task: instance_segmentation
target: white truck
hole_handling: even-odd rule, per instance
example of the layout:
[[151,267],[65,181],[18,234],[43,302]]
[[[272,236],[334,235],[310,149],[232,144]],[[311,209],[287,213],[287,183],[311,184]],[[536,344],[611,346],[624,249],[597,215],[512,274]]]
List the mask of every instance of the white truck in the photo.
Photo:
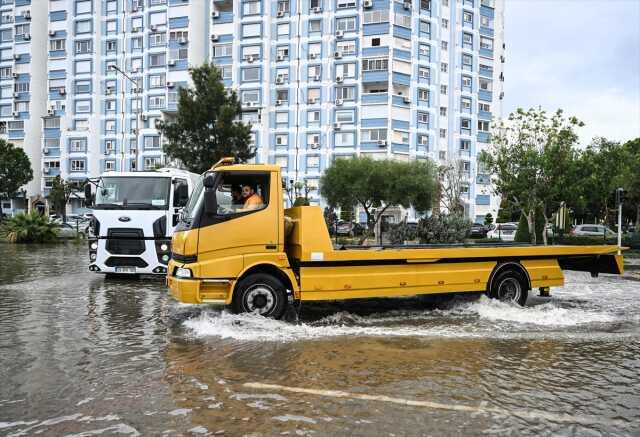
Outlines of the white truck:
[[[85,199],[93,214],[90,226],[89,239],[89,270],[99,273],[112,274],[150,274],[165,275],[171,255],[171,239],[175,228],[178,223],[181,209],[185,206],[199,175],[175,168],[163,168],[155,171],[135,172],[105,172],[98,178],[85,185]],[[95,194],[91,188],[95,185]]]

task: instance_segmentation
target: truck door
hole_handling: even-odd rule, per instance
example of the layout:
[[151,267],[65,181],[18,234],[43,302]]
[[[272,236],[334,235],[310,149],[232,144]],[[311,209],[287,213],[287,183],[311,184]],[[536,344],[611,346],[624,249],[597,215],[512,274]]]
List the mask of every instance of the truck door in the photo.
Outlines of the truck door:
[[220,173],[216,179],[215,192],[215,211],[203,211],[200,217],[198,244],[198,260],[202,267],[201,277],[235,277],[243,267],[243,254],[255,254],[276,251],[278,246],[278,209],[277,192],[271,185],[271,172],[259,172],[229,171]]

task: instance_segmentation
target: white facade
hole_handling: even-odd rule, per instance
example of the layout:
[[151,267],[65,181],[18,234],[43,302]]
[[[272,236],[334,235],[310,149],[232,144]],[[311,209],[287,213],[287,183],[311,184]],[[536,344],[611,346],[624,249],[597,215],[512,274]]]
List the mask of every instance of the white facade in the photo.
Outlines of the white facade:
[[[32,62],[25,67],[32,74],[29,111],[0,118],[11,141],[26,145],[37,173],[28,194],[45,193],[55,175],[80,182],[107,169],[124,170],[151,168],[164,162],[155,122],[166,111],[175,111],[177,90],[188,83],[188,66],[210,61],[221,67],[227,85],[237,91],[243,105],[243,119],[253,125],[258,162],[279,163],[288,179],[316,186],[320,176],[335,157],[362,154],[399,159],[461,160],[468,178],[468,192],[464,196],[469,216],[478,220],[490,211],[495,217],[499,200],[490,194],[489,179],[477,166],[476,155],[490,142],[489,121],[501,116],[504,0],[416,0],[405,2],[386,0],[260,0],[43,0],[40,10],[29,0],[15,0],[15,4],[0,8],[17,17],[24,10],[31,10],[31,21],[42,20],[29,42],[1,43],[29,53]],[[24,118],[22,137],[8,125]],[[109,67],[112,63],[138,83],[137,90],[122,74]],[[319,201],[317,190],[311,191],[312,198]],[[17,22],[0,26],[15,29]],[[136,95],[142,103],[138,112]]]

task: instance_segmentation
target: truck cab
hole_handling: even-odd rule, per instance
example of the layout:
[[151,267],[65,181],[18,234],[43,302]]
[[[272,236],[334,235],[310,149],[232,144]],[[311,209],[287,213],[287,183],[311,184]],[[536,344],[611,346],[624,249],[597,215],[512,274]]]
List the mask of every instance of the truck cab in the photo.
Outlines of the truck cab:
[[[333,247],[320,206],[284,208],[283,187],[279,165],[234,164],[233,159],[223,159],[200,177],[173,236],[173,257],[167,267],[167,282],[173,296],[182,303],[232,305],[235,312],[248,312],[276,318],[281,317],[290,302],[388,297],[465,292],[485,292],[491,297],[524,305],[530,290],[538,288],[542,295],[548,295],[549,287],[563,285],[563,270],[587,271],[595,275],[602,273],[622,274],[623,268],[622,255],[618,246],[536,246],[507,243],[442,245]],[[238,199],[239,189],[243,197]]]
[[89,269],[95,273],[118,274],[166,274],[166,267],[171,256],[171,240],[173,232],[179,221],[179,215],[195,185],[198,175],[177,169],[165,168],[156,171],[140,172],[106,172],[94,181],[95,194],[89,183],[85,187],[85,198],[90,200],[93,216],[90,226],[89,247]]

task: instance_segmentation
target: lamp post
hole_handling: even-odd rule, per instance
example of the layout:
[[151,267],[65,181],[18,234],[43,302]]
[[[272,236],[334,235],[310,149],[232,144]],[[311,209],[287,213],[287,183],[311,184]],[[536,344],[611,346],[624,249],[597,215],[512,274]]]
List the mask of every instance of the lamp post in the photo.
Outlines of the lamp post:
[[[116,65],[111,65],[110,68],[118,72],[125,78],[132,83],[134,87],[134,91],[137,104],[136,113],[136,121],[137,119],[135,135],[136,133],[135,163],[135,171],[138,171],[139,145],[139,137],[141,122],[141,110],[142,102],[140,98],[140,88],[137,81],[130,76]],[[124,149],[125,145],[123,140],[122,148]]]

